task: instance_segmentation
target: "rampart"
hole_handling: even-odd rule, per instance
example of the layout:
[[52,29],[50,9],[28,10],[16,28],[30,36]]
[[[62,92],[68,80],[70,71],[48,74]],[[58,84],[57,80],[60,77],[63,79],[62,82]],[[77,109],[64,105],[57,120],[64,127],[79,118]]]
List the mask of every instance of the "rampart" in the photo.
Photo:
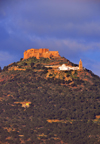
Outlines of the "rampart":
[[35,49],[31,48],[33,49],[28,49],[28,50],[24,52],[24,59],[27,59],[31,57],[36,57],[38,59],[42,57],[46,58],[55,57],[60,57],[59,52],[57,51],[49,51],[49,49],[43,48],[39,49]]

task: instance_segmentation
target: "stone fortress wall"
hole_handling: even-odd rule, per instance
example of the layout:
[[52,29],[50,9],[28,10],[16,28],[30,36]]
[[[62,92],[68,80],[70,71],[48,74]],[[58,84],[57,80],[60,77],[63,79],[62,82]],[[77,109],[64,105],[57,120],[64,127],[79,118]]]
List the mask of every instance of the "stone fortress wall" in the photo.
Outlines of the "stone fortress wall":
[[57,51],[49,51],[49,49],[44,48],[36,49],[35,49],[31,48],[33,49],[28,49],[28,50],[24,52],[24,59],[27,59],[31,57],[36,57],[38,59],[41,57],[47,58],[54,57],[60,57],[59,52]]

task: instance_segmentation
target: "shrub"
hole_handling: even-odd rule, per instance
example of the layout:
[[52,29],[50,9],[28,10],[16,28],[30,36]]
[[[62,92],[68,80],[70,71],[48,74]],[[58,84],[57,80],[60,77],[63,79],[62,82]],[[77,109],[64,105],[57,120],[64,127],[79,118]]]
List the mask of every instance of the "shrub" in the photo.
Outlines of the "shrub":
[[0,68],[0,73],[2,70],[0,66]]
[[44,68],[43,74],[44,74],[48,73],[48,69],[46,68]]
[[24,62],[23,65],[26,66],[27,64],[28,63]]
[[20,58],[20,61],[24,60],[22,59],[24,58]]
[[3,71],[8,71],[8,66],[4,66]]
[[21,66],[20,64],[19,68],[23,67]]
[[42,69],[43,66],[41,64],[37,64],[36,67],[36,69]]
[[33,68],[34,64],[35,63],[31,63],[31,68]]
[[11,65],[16,66],[17,66],[17,63],[15,62]]

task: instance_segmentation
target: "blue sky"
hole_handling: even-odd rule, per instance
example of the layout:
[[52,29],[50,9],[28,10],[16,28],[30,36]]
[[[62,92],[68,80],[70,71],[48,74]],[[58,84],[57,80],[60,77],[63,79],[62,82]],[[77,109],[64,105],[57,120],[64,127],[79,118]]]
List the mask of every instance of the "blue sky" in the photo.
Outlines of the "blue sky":
[[59,54],[64,57],[77,64],[78,64],[81,57],[83,66],[91,70],[96,74],[100,76],[100,19],[100,4],[99,0],[0,0],[0,66],[2,67],[16,61],[20,60],[23,56],[23,52],[28,49],[33,48],[49,48],[49,50],[59,51]]

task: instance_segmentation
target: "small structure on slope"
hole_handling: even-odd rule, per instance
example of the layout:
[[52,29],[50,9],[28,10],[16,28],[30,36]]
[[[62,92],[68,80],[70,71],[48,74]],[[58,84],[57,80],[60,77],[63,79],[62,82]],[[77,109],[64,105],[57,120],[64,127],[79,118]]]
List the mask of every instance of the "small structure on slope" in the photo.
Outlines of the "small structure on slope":
[[22,103],[22,107],[27,108],[28,108],[31,103],[32,102],[25,101],[27,102],[13,102],[16,104],[20,103],[21,105]]
[[69,70],[69,67],[64,64],[63,64],[57,69],[60,70]]
[[79,70],[83,70],[82,62],[80,58],[79,65]]
[[62,64],[58,69],[62,71],[66,71],[73,70],[78,70],[79,68],[80,67],[75,67],[67,66],[64,64]]

